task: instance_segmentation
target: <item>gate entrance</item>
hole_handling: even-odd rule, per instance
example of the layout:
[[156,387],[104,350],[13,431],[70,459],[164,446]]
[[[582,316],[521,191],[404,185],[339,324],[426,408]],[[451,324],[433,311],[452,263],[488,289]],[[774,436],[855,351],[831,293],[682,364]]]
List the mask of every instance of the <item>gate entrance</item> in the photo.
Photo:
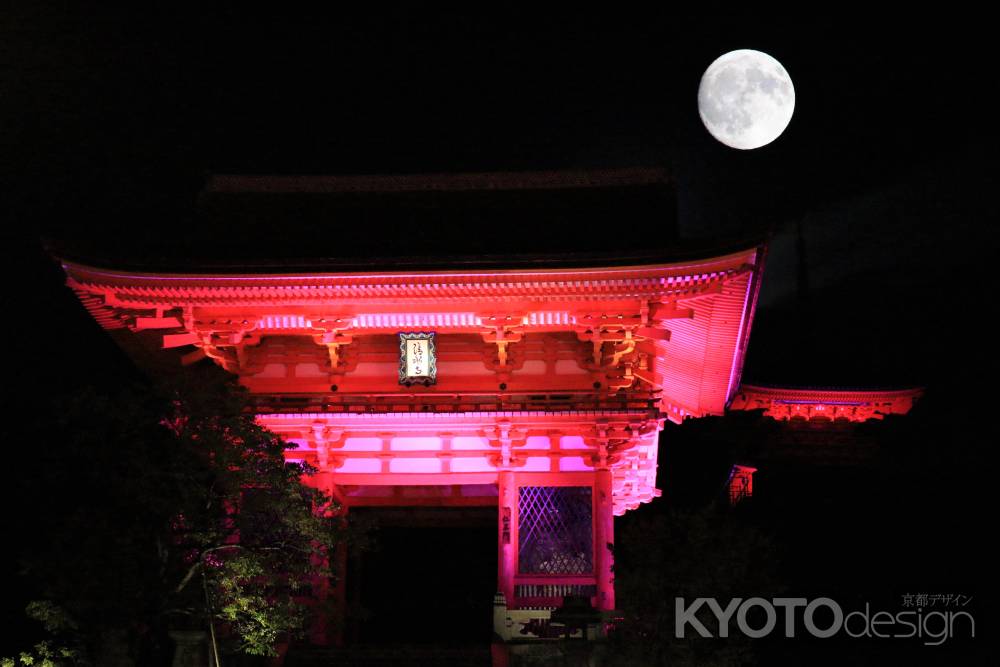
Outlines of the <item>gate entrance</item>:
[[382,507],[353,509],[352,513],[368,515],[377,525],[373,550],[353,555],[348,564],[347,591],[350,608],[364,611],[349,622],[349,639],[355,643],[426,643],[487,644],[492,638],[492,605],[497,583],[497,507]]

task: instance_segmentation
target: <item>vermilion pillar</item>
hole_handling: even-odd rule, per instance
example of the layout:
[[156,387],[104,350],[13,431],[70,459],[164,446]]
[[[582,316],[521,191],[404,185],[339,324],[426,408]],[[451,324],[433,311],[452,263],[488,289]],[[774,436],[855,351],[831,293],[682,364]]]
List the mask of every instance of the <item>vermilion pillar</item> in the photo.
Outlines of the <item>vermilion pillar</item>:
[[[337,646],[343,646],[345,641],[346,601],[347,546],[342,540],[335,548],[333,553],[326,554],[333,576],[333,583],[328,579],[323,579],[318,600],[332,602],[333,610],[332,615],[324,615],[321,634],[312,636],[313,642],[323,646],[332,643]],[[349,508],[336,485],[328,478],[325,490],[338,505],[334,515],[346,523]]]
[[[331,619],[321,614],[316,616],[309,633],[309,638],[311,643],[322,646],[327,645],[330,639]],[[325,577],[314,576],[311,581],[313,602],[321,606],[326,604],[330,596],[330,581]],[[329,554],[313,556],[313,566],[318,567],[327,566]]]
[[503,470],[498,473],[498,590],[504,594],[509,605],[514,605],[514,580],[516,564],[517,532],[517,484],[514,472],[507,470]]
[[595,471],[595,514],[594,518],[595,534],[595,570],[597,589],[597,607],[606,610],[615,609],[615,600],[613,570],[613,548],[614,540],[612,484],[612,472],[606,469]]
[[342,543],[337,545],[336,551],[334,555],[334,571],[336,578],[336,583],[333,593],[335,597],[335,609],[333,635],[333,643],[337,646],[343,646],[345,641],[345,626],[347,617],[346,608],[346,580],[347,558],[347,545]]

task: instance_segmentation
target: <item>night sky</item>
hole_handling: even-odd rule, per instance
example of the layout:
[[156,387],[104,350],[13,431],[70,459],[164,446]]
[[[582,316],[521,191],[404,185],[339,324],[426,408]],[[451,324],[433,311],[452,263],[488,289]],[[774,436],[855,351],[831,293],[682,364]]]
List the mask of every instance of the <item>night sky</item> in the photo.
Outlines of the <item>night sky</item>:
[[[178,220],[191,219],[207,173],[368,174],[652,166],[668,168],[677,185],[677,221],[682,237],[724,241],[768,232],[774,234],[746,374],[751,381],[822,385],[960,384],[969,380],[976,330],[972,318],[992,292],[989,261],[996,246],[992,123],[982,59],[984,35],[974,18],[935,17],[908,25],[832,17],[794,21],[675,16],[670,10],[626,16],[468,16],[412,10],[363,17],[283,18],[220,10],[198,13],[78,14],[36,8],[5,14],[0,52],[0,137],[3,152],[6,270],[27,288],[6,296],[27,313],[64,298],[38,238],[83,238],[110,248],[132,236],[172,239]],[[696,112],[696,90],[703,70],[715,57],[735,48],[757,48],[781,60],[796,85],[796,112],[786,132],[774,144],[752,151],[729,150],[707,135]],[[94,326],[67,304],[60,326],[69,338]],[[332,222],[329,238],[303,239],[305,245],[335,256],[338,236]],[[609,252],[628,220],[608,220]],[[505,233],[530,239],[533,229],[514,220]],[[447,252],[461,252],[464,235],[457,234]]]
[[[981,63],[985,36],[974,18],[935,17],[909,25],[836,17],[783,20],[675,16],[671,10],[626,16],[498,15],[478,17],[412,10],[362,17],[287,19],[230,11],[74,15],[36,8],[5,15],[0,53],[0,123],[4,170],[7,271],[49,275],[49,282],[17,297],[33,302],[54,299],[50,268],[37,250],[39,236],[95,239],[110,246],[133,235],[168,237],[177,220],[190,217],[207,173],[370,174],[641,166],[667,167],[676,181],[680,233],[685,237],[724,240],[774,232],[746,373],[752,381],[823,385],[928,383],[971,350],[961,341],[974,334],[971,317],[990,292],[988,261],[996,244],[992,122]],[[775,143],[753,151],[729,150],[707,135],[696,112],[696,91],[703,70],[716,56],[736,48],[759,48],[783,62],[797,90],[792,124]],[[80,309],[62,324],[74,331],[91,326]],[[335,255],[334,236],[305,242]],[[626,220],[608,221],[609,251]],[[512,221],[508,233],[530,236],[531,230]],[[449,253],[462,250],[458,235]]]

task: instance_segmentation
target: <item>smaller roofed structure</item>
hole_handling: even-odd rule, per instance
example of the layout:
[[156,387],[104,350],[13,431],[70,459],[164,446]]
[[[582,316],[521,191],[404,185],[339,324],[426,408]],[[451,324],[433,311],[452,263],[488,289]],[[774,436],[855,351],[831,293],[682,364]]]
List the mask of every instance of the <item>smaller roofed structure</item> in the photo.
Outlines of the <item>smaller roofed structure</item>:
[[869,389],[830,389],[790,388],[753,385],[743,385],[734,396],[728,409],[738,411],[763,410],[765,416],[778,420],[820,420],[862,422],[872,419],[879,420],[890,414],[901,415],[907,414],[924,393],[922,388],[889,389],[885,390]]

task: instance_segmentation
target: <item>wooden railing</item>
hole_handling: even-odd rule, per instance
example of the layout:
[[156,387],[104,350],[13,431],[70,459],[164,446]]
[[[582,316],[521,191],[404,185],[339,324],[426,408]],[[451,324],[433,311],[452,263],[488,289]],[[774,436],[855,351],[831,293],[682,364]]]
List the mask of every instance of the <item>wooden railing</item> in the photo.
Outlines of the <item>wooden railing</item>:
[[444,412],[564,411],[623,411],[652,413],[656,411],[658,395],[648,392],[632,392],[625,394],[603,395],[596,392],[556,391],[548,392],[453,393],[329,393],[325,394],[303,393],[289,393],[251,396],[250,407],[257,413],[373,413]]

